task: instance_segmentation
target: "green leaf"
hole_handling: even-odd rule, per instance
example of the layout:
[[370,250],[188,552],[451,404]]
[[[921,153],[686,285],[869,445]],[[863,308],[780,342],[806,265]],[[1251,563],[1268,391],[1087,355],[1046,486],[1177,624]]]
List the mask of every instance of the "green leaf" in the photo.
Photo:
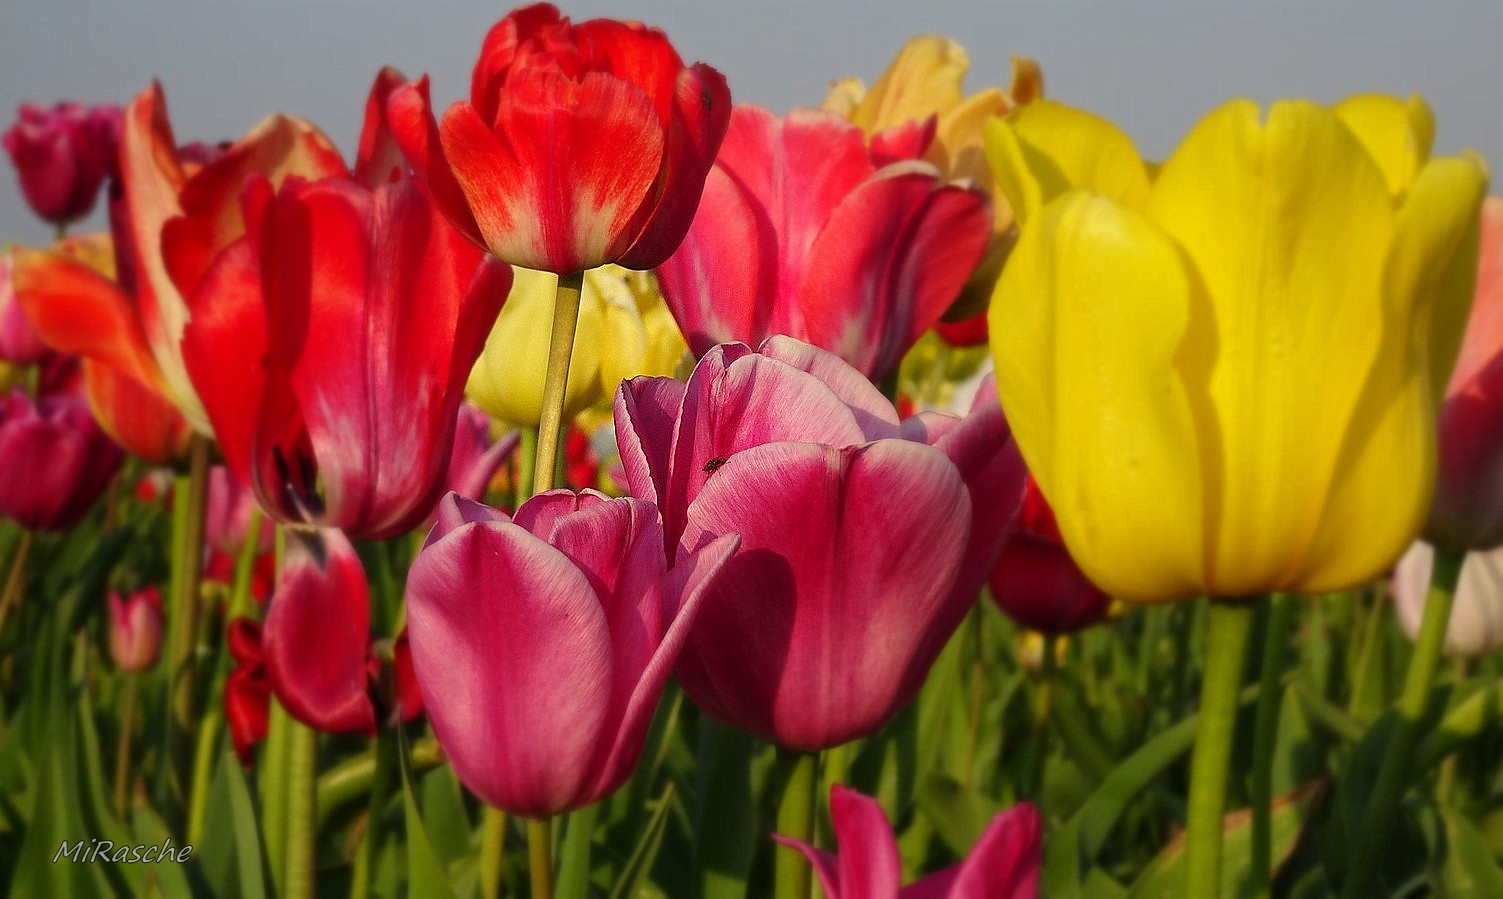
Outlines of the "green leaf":
[[[1314,806],[1325,792],[1324,779],[1310,782],[1293,792],[1274,800],[1271,821],[1274,872],[1290,855]],[[1242,897],[1249,881],[1252,849],[1251,830],[1251,810],[1244,809],[1225,816],[1221,871],[1221,896],[1226,897]],[[1182,834],[1164,847],[1156,859],[1141,873],[1129,892],[1130,899],[1177,899],[1182,895],[1184,875],[1185,840]]]
[[465,807],[460,785],[450,765],[442,765],[422,776],[420,789],[425,820],[434,849],[445,864],[452,867],[455,862],[476,852],[476,846],[468,813]]
[[1440,817],[1444,833],[1445,845],[1441,853],[1438,875],[1437,893],[1451,899],[1494,899],[1503,895],[1503,871],[1487,846],[1483,837],[1469,821],[1453,808],[1442,806],[1436,809]]
[[[182,862],[159,859],[144,867],[154,879],[162,895],[168,899],[187,899],[208,892],[196,860],[197,847],[190,848],[174,840],[165,824],[149,805],[141,801],[134,806],[133,817],[136,827],[136,840],[145,845],[160,847],[177,855],[185,851],[189,852],[189,857]],[[190,871],[199,886],[196,890],[190,878]]]
[[702,716],[697,725],[699,748],[695,774],[695,800],[693,804],[695,882],[703,899],[740,899],[745,896],[756,845],[756,805],[751,762],[754,746],[751,735]]
[[591,871],[590,858],[596,824],[600,811],[600,803],[594,803],[567,815],[555,893],[558,899],[587,899]]
[[90,836],[81,817],[74,773],[70,716],[65,715],[55,718],[41,754],[33,807],[21,846],[18,864],[8,892],[14,896],[78,896],[111,895],[113,891],[105,874],[106,864],[60,859],[54,864],[53,860],[66,844],[70,848],[82,842],[82,852],[89,851]]
[[916,796],[918,808],[932,823],[937,834],[956,857],[965,858],[990,821],[1004,810],[995,800],[961,784],[948,775],[933,771],[920,783]]
[[267,896],[265,864],[260,838],[260,830],[248,788],[238,761],[233,753],[225,753],[220,759],[211,782],[201,847],[196,847],[205,876],[217,896],[256,899]]
[[444,867],[433,847],[423,823],[411,786],[408,746],[404,728],[398,727],[401,744],[400,761],[407,843],[408,889],[410,895],[440,899],[453,899],[454,895]]
[[636,896],[641,882],[655,862],[662,843],[670,811],[674,801],[674,784],[670,781],[657,802],[657,806],[610,894],[610,899],[625,899]]

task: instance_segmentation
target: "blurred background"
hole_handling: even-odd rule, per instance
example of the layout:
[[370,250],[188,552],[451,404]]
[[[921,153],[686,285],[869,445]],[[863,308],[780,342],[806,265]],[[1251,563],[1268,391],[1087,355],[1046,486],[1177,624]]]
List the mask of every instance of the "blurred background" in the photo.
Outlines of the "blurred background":
[[[872,82],[908,37],[921,32],[946,33],[965,45],[973,62],[966,92],[1009,81],[1009,54],[1034,56],[1043,67],[1047,95],[1103,114],[1128,130],[1148,157],[1162,157],[1201,114],[1238,94],[1262,101],[1293,95],[1329,102],[1357,92],[1420,93],[1434,106],[1439,125],[1435,151],[1449,154],[1468,146],[1483,155],[1494,173],[1494,193],[1503,181],[1503,1],[1243,3],[1142,0],[1138,2],[995,0],[771,0],[728,2],[574,0],[559,5],[573,18],[631,17],[666,29],[686,61],[706,61],[727,74],[734,99],[782,110],[821,102],[829,82],[852,74]],[[155,77],[163,81],[178,141],[234,139],[272,110],[301,115],[319,124],[348,154],[352,151],[371,78],[382,64],[394,64],[412,78],[429,71],[438,107],[467,95],[469,72],[484,33],[510,5],[452,0],[6,0],[0,6],[0,119],[7,128],[20,102],[70,100],[124,104]],[[30,216],[7,164],[0,172],[0,241],[43,242],[51,228]],[[98,211],[86,227],[103,227]]]

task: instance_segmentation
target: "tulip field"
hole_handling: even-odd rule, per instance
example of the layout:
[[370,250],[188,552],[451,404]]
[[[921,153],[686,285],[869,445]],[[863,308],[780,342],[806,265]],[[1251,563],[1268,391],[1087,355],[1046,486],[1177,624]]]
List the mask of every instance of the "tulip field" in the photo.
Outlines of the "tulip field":
[[111,105],[39,97],[4,124],[3,143],[21,198],[56,240],[0,243],[0,893],[10,896],[955,899],[1503,897],[1503,207],[1480,154],[1442,144],[1427,100],[1362,92],[1337,101],[1225,99],[1155,159],[1113,121],[1045,92],[1046,61],[1014,56],[1005,83],[988,83],[953,38],[917,34],[879,72],[830,72],[830,92],[786,113],[747,103],[713,62],[689,62],[652,22],[578,18],[543,3],[510,11],[483,32],[464,99],[437,100],[425,73],[373,72],[352,154],[289,106],[219,143],[180,141],[165,81],[134,86]]

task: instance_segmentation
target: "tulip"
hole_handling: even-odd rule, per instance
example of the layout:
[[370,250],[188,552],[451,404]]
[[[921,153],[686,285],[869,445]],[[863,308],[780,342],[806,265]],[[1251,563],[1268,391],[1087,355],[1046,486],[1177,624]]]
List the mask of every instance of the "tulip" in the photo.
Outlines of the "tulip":
[[237,618],[229,625],[226,641],[235,666],[226,679],[224,695],[225,717],[237,757],[243,767],[250,768],[254,760],[254,744],[268,738],[271,686],[267,677],[261,643],[261,626],[249,618]]
[[1424,533],[1426,541],[1453,549],[1490,549],[1503,544],[1503,337],[1503,207],[1503,197],[1493,196],[1483,203],[1481,246],[1474,299],[1461,350],[1441,407],[1437,483]]
[[163,618],[160,594],[156,587],[147,587],[124,598],[117,592],[112,591],[108,598],[109,628],[109,647],[112,660],[121,671],[131,674],[143,673],[154,665],[160,653],[163,629]]
[[[245,486],[224,466],[215,466],[210,469],[204,534],[208,545],[216,552],[232,557],[239,555],[247,538],[252,516],[256,510],[256,501],[253,492]],[[256,555],[260,556],[271,552],[274,548],[275,530],[271,521],[262,518],[256,536]]]
[[662,509],[670,552],[690,552],[722,534],[740,533],[742,548],[713,587],[676,670],[688,695],[706,713],[790,749],[819,750],[874,733],[916,694],[938,653],[972,605],[1012,525],[1025,473],[992,393],[984,391],[966,419],[928,411],[900,423],[894,407],[857,371],[826,351],[776,336],[754,353],[742,344],[717,347],[702,359],[686,384],[659,377],[626,381],[617,395],[616,430],[625,476],[633,495],[656,502]]
[[[961,86],[971,62],[963,47],[951,39],[935,35],[919,35],[907,42],[869,91],[859,79],[849,78],[835,84],[822,107],[847,117],[872,140],[907,123],[935,120],[935,135],[922,157],[937,167],[947,179],[967,179],[982,188],[993,204],[992,232],[983,257],[945,318],[955,320],[970,319],[983,312],[1018,232],[1012,210],[985,161],[983,150],[984,122],[1043,96],[1042,74],[1036,62],[1024,57],[1012,57],[1012,80],[1006,92],[992,86],[966,97]],[[971,327],[983,335],[975,343],[985,343],[985,318],[982,314]]]
[[[640,374],[671,375],[686,347],[649,276],[610,265],[586,272],[563,406],[565,421],[587,408],[626,378]],[[538,428],[542,415],[545,378],[558,277],[549,273],[514,267],[512,288],[469,378],[466,390],[472,401],[498,420],[523,428]]]
[[1100,118],[1042,100],[988,126],[988,153],[1024,228],[996,290],[989,322],[1002,400],[1028,465],[1058,517],[1065,544],[1090,580],[1115,596],[1145,602],[1274,592],[1325,593],[1362,584],[1383,573],[1414,537],[1427,512],[1435,468],[1434,401],[1455,360],[1476,267],[1477,213],[1487,178],[1473,157],[1426,160],[1428,141],[1404,104],[1388,100],[1383,114],[1344,114],[1301,101],[1277,103],[1265,114],[1247,100],[1229,103],[1204,118],[1152,178],[1127,137]]
[[99,428],[81,399],[68,394],[45,396],[34,400],[18,389],[0,404],[0,470],[7,473],[0,481],[0,514],[31,530],[63,531],[72,527],[86,515],[120,465],[122,452]]
[[1030,477],[1019,516],[1017,530],[1003,547],[998,562],[989,579],[993,599],[1008,616],[1025,627],[1053,636],[1082,630],[1105,619],[1112,603],[1111,597],[1097,588],[1082,573],[1065,547],[1052,511]]
[[737,106],[721,152],[706,183],[704,199],[680,249],[657,270],[669,306],[697,357],[723,341],[759,342],[773,334],[786,334],[836,353],[868,377],[878,378],[895,368],[905,351],[944,314],[981,258],[989,235],[990,214],[981,191],[944,181],[935,166],[911,159],[886,165],[865,142],[860,129],[829,113],[801,109],[780,120],[762,108]]
[[0,361],[16,365],[36,365],[46,358],[48,349],[38,336],[16,298],[13,273],[12,252],[8,247],[0,251]]
[[101,186],[116,164],[116,151],[121,124],[121,112],[118,107],[103,104],[89,109],[78,103],[66,102],[51,108],[30,104],[21,104],[18,120],[3,134],[3,143],[17,171],[22,194],[39,217],[61,226],[84,217],[92,210]]
[[602,18],[575,25],[550,5],[540,4],[515,10],[488,31],[472,75],[470,100],[453,104],[436,123],[425,78],[394,93],[389,110],[396,141],[448,219],[469,238],[511,264],[563,275],[615,262],[632,269],[654,268],[676,248],[688,227],[730,116],[730,97],[722,75],[702,63],[687,68],[661,30]]
[[831,787],[830,819],[839,847],[839,854],[821,851],[804,842],[774,834],[774,840],[805,855],[818,874],[827,899],[876,899],[882,897],[917,899],[1035,899],[1041,865],[1043,818],[1032,805],[1024,803],[994,817],[963,862],[900,888],[901,866],[897,842],[889,820],[878,801],[837,783]]
[[698,552],[684,552],[669,570],[655,508],[636,499],[609,499],[600,493],[554,490],[532,497],[513,517],[450,494],[408,576],[409,629],[414,669],[433,728],[460,780],[486,803],[513,813],[539,819],[587,805],[617,789],[631,776],[667,677],[712,582],[738,544],[734,535],[707,542]]
[[[1503,645],[1503,548],[1471,553],[1465,557],[1444,638],[1444,650],[1447,655],[1459,658],[1475,658],[1486,655]],[[1434,550],[1429,544],[1417,541],[1399,562],[1392,579],[1392,592],[1400,622],[1411,641],[1417,639],[1431,579]]]
[[512,432],[498,440],[492,441],[491,436],[492,427],[490,418],[478,408],[464,402],[460,407],[449,465],[445,492],[451,491],[465,498],[483,501],[488,487],[498,470],[507,462],[518,446],[520,434]]

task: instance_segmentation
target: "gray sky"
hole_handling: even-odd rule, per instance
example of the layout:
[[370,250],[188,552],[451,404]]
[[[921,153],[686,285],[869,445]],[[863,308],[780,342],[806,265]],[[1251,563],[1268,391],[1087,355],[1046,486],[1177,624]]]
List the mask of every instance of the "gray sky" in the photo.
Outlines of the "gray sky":
[[[1148,156],[1163,156],[1201,114],[1238,94],[1264,102],[1289,95],[1330,102],[1357,91],[1421,92],[1437,111],[1439,154],[1469,147],[1483,154],[1494,173],[1494,193],[1503,193],[1503,0],[1265,3],[1075,0],[932,0],[928,3],[844,0],[768,0],[738,3],[680,0],[578,0],[560,6],[577,20],[611,14],[664,27],[686,60],[709,62],[727,75],[734,98],[784,110],[820,102],[829,81],[851,74],[873,81],[908,36],[924,32],[946,33],[965,44],[973,62],[967,90],[1007,83],[1009,54],[1032,55],[1043,64],[1048,95],[1101,113],[1125,128]],[[366,89],[380,64],[394,64],[410,76],[431,72],[436,102],[446,104],[467,92],[468,74],[485,30],[510,7],[465,0],[3,0],[0,4],[0,119],[8,125],[20,101],[124,102],[158,76],[164,84],[177,137],[182,141],[236,138],[267,112],[284,111],[312,119],[349,153],[357,135]],[[40,242],[50,230],[29,214],[8,165],[0,166],[0,240]]]

